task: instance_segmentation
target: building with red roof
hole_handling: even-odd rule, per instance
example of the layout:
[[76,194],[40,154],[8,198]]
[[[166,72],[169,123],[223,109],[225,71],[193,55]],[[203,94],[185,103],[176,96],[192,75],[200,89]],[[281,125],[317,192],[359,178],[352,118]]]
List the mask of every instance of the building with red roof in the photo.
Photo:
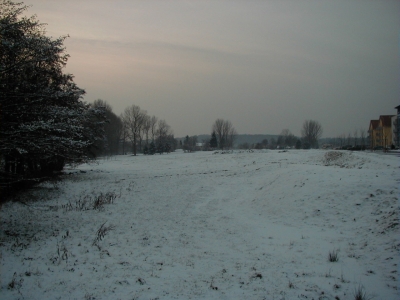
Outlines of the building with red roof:
[[[372,150],[376,147],[380,147],[387,148],[394,144],[394,128],[393,121],[396,116],[394,115],[381,115],[378,120],[371,120],[369,127],[369,136],[370,146]],[[397,124],[397,119],[395,124]]]

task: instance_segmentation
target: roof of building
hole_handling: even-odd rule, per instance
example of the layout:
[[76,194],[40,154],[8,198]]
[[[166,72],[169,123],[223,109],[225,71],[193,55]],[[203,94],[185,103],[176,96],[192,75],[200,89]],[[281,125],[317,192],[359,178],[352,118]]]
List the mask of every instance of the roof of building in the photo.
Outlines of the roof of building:
[[370,123],[370,129],[372,125],[372,129],[376,129],[379,125],[379,120],[371,120]]
[[391,118],[395,115],[381,115],[379,120],[381,121],[383,127],[391,127]]

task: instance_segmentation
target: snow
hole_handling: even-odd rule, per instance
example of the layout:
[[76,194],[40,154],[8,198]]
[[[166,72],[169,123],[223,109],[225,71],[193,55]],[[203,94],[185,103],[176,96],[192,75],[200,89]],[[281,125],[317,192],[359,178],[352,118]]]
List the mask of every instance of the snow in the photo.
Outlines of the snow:
[[[20,201],[4,203],[1,209],[1,299],[354,299],[354,291],[361,286],[369,297],[376,299],[400,299],[399,284],[399,156],[365,152],[308,150],[270,151],[252,151],[176,153],[150,156],[118,156],[93,164],[67,169],[63,181],[57,184],[47,183],[20,196]],[[91,198],[113,192],[116,198],[101,209],[75,210],[77,202]],[[327,255],[338,250],[338,262],[330,262]],[[100,237],[96,234],[102,224],[111,228]]]

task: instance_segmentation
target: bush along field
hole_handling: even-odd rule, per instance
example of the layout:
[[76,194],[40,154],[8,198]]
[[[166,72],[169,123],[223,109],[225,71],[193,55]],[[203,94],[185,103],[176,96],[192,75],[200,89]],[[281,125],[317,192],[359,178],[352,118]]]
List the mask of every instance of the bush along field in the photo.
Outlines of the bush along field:
[[65,169],[60,183],[44,183],[15,197],[14,201],[3,203],[0,214],[1,290],[1,299],[400,299],[399,284],[399,165],[397,156],[363,152],[305,150],[261,151],[226,151],[187,153],[180,152],[155,156],[122,156]]

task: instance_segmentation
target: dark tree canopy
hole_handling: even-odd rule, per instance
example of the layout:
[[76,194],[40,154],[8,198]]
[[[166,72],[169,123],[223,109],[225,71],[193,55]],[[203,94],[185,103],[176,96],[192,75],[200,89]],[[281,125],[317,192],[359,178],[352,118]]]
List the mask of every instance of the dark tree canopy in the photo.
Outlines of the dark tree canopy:
[[278,137],[277,144],[278,146],[283,147],[294,147],[297,140],[297,139],[288,129],[284,129],[280,134]]
[[44,26],[34,17],[22,17],[28,7],[20,3],[4,0],[0,0],[0,127],[0,148],[2,167],[3,172],[27,176],[33,176],[61,168],[67,162],[79,162],[90,158],[91,150],[96,140],[102,137],[102,127],[104,120],[102,113],[81,100],[85,92],[74,83],[72,75],[63,72],[69,56],[65,51],[63,44],[66,37],[54,39],[46,36]]
[[105,155],[115,155],[119,153],[119,143],[122,132],[122,128],[123,126],[122,121],[119,116],[114,113],[110,104],[106,100],[98,99],[93,102],[93,107],[100,110],[103,110],[106,118],[106,123],[104,126],[104,139],[97,143],[97,153]]
[[210,148],[213,148],[214,149],[218,147],[218,142],[216,134],[217,133],[213,130],[209,144]]

